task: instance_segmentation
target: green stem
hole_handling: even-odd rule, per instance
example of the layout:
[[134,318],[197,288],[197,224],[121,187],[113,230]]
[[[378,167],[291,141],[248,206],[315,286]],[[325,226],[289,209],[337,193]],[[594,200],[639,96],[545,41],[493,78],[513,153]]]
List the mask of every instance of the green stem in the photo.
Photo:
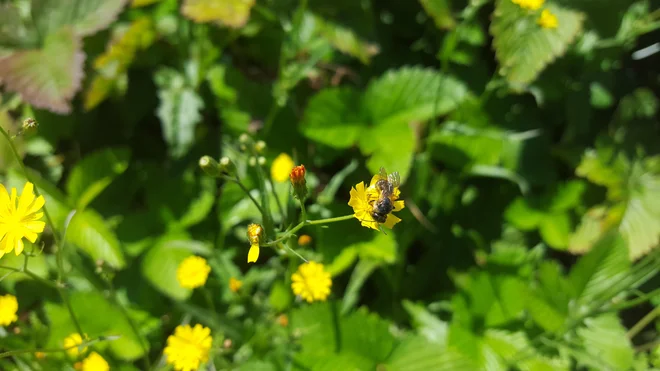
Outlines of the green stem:
[[59,287],[57,284],[41,277],[29,270],[21,268],[17,268],[5,266],[0,266],[0,269],[3,269],[18,273],[23,273],[27,275],[33,279],[42,283],[48,286],[57,290]]
[[267,179],[270,185],[273,196],[275,199],[278,210],[281,216],[281,221],[280,225],[284,227],[286,220],[286,216],[284,210],[284,209],[275,189],[275,186],[271,176],[269,175]]
[[660,306],[657,306],[650,312],[641,319],[628,331],[626,335],[628,339],[632,339],[657,317],[660,316]]
[[0,359],[22,354],[39,352],[44,353],[50,353],[65,352],[71,349],[77,348],[81,349],[94,344],[101,341],[114,340],[119,337],[111,336],[113,337],[106,336],[102,336],[97,338],[85,341],[80,344],[69,346],[71,347],[61,348],[39,349],[28,349],[14,350],[0,353]]
[[354,214],[347,215],[338,217],[330,218],[315,220],[304,220],[297,225],[291,229],[287,231],[279,238],[273,241],[268,242],[260,245],[263,246],[274,246],[283,241],[289,238],[296,232],[305,226],[312,225],[327,224],[347,220],[354,218]]
[[264,213],[262,213],[263,217],[263,225],[266,231],[266,236],[275,236],[272,214],[270,208],[270,204],[267,190],[266,189],[266,176],[264,175],[262,167],[258,163],[255,167],[257,173],[259,186]]
[[143,337],[140,333],[137,325],[133,319],[129,314],[128,311],[120,301],[115,290],[114,286],[111,281],[108,281],[112,300],[116,306],[120,309],[120,311],[123,316],[127,321],[132,331],[139,341],[141,347],[144,352],[145,368],[147,370],[151,369],[151,363],[149,357],[149,352],[148,343],[144,341]]
[[302,221],[306,221],[307,220],[307,216],[306,209],[304,204],[304,200],[299,200],[300,205],[301,209],[301,217]]
[[613,305],[608,308],[603,310],[603,312],[607,312],[618,311],[630,308],[636,306],[645,302],[649,300],[660,293],[660,288],[645,294],[641,295],[638,297],[625,302],[620,303],[616,305]]
[[[65,302],[71,318],[78,332],[82,337],[83,332],[68,300],[68,297],[64,291],[62,284],[64,279],[63,258],[62,256],[64,247],[58,235],[57,230],[45,204],[42,208],[44,214],[52,230],[53,238],[57,247],[56,252],[56,258],[58,274],[58,283],[55,285],[60,295]],[[8,143],[28,182],[32,183],[34,188],[34,192],[37,197],[42,196],[36,184],[32,181],[29,173],[11,138],[5,129],[0,126],[0,133],[4,136]]]
[[244,186],[240,180],[240,179],[237,174],[235,178],[229,177],[221,177],[226,180],[231,181],[237,184],[250,199],[253,203],[258,209],[260,213],[264,216],[264,211],[261,206],[253,196],[251,195],[249,190]]

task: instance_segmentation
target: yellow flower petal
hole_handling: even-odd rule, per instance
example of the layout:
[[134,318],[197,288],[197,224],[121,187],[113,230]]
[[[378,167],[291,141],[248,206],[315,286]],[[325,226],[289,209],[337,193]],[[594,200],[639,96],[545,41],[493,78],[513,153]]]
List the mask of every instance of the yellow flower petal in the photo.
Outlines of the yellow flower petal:
[[[350,197],[348,205],[352,207],[354,211],[354,217],[359,220],[362,226],[376,230],[380,230],[379,224],[372,216],[374,203],[380,198],[380,192],[375,185],[377,181],[384,178],[380,174],[376,174],[371,179],[369,187],[365,188],[364,182],[357,183],[350,191]],[[393,203],[393,211],[399,211],[405,207],[404,200],[398,200],[400,193],[399,187],[395,187],[390,199]],[[390,213],[384,224],[387,227],[392,228],[394,224],[398,223],[401,219],[394,216]]]
[[297,271],[292,276],[292,292],[308,302],[319,301],[325,301],[331,292],[332,280],[330,274],[324,268],[322,264],[311,261],[299,266]]
[[211,268],[207,263],[206,259],[198,256],[190,256],[183,260],[179,265],[177,269],[177,280],[182,288],[192,289],[204,286],[211,270]]
[[259,256],[260,249],[259,244],[252,244],[248,252],[247,262],[250,263],[256,262]]
[[295,165],[293,160],[287,153],[281,153],[273,162],[271,168],[271,176],[274,181],[279,182],[284,182],[288,181],[291,172]]
[[4,185],[0,185],[0,249],[3,253],[0,257],[6,253],[14,251],[16,255],[20,255],[25,249],[24,238],[33,243],[36,242],[39,233],[43,232],[45,226],[45,222],[38,220],[43,217],[43,212],[40,211],[44,205],[45,201],[44,196],[35,197],[34,190],[34,186],[31,182],[26,182],[19,198],[17,194],[16,188],[12,188],[9,194]]
[[204,327],[197,323],[194,327],[187,325],[181,325],[176,328],[174,334],[169,336],[167,340],[167,345],[163,352],[166,357],[166,362],[172,365],[175,370],[195,371],[199,369],[200,365],[208,361],[212,342],[211,332],[209,328]]
[[0,296],[0,326],[7,326],[14,322],[18,320],[17,314],[18,308],[18,303],[16,297],[8,294],[9,295]]

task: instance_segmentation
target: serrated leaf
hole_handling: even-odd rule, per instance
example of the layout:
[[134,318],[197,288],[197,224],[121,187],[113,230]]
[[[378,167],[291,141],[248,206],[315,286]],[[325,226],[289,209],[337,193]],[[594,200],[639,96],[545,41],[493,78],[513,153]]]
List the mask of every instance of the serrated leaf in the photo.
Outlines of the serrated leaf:
[[518,197],[510,204],[505,212],[505,217],[508,222],[513,224],[516,227],[522,230],[531,230],[537,227],[541,222],[544,216],[543,212],[530,206],[523,197]]
[[67,241],[77,246],[91,257],[95,261],[100,260],[112,267],[116,269],[122,269],[125,265],[125,259],[119,242],[114,232],[110,230],[101,216],[96,212],[92,210],[78,211],[71,220],[66,231]]
[[18,47],[35,46],[37,43],[37,35],[34,30],[25,24],[17,7],[12,2],[8,2],[0,4],[0,46],[9,48]]
[[55,32],[66,26],[71,26],[78,36],[87,36],[105,28],[113,22],[126,4],[128,0],[72,0],[68,1],[52,0],[33,0],[31,8],[32,16],[41,35],[45,35]]
[[179,265],[186,257],[193,255],[208,255],[211,251],[206,245],[201,242],[166,236],[148,251],[143,260],[141,268],[143,276],[159,291],[173,299],[181,301],[185,300],[192,294],[192,290],[181,287],[178,282],[176,276],[176,272]]
[[533,293],[529,293],[526,295],[525,304],[528,312],[533,320],[542,328],[546,331],[553,333],[558,332],[563,326],[567,319],[566,315],[555,308],[543,298]]
[[556,212],[544,215],[539,225],[539,231],[544,241],[550,246],[556,249],[566,249],[568,245],[572,228],[569,216],[566,212]]
[[430,312],[423,306],[404,299],[403,304],[404,308],[408,313],[411,316],[412,322],[418,333],[429,341],[440,346],[446,346],[448,334],[448,324],[440,319]]
[[198,23],[212,22],[216,22],[220,24],[235,28],[239,28],[245,25],[249,17],[251,9],[256,0],[185,0],[181,10],[183,15]]
[[360,106],[361,98],[359,92],[349,88],[331,88],[323,90],[312,97],[305,111],[301,124],[301,131],[308,138],[334,148],[348,148],[354,144],[366,127],[366,120],[360,116]]
[[173,70],[165,68],[156,72],[155,81],[159,89],[158,95],[160,102],[157,110],[157,114],[161,122],[164,138],[169,146],[172,157],[181,157],[187,153],[194,143],[196,126],[201,120],[200,110],[204,107],[204,102],[192,87],[188,86],[183,75]]
[[566,183],[560,184],[556,192],[552,197],[550,204],[550,210],[557,211],[563,211],[568,210],[578,205],[579,205],[581,198],[586,189],[586,182],[578,180],[574,180]]
[[90,154],[77,163],[72,170],[66,185],[68,196],[78,210],[82,210],[111,183],[113,179],[124,172],[128,166],[131,151],[127,148],[108,148]]
[[540,12],[528,12],[509,0],[497,0],[490,31],[494,38],[493,43],[497,58],[500,64],[500,73],[504,75],[510,83],[517,85],[526,85],[532,82],[544,68],[556,58],[563,55],[582,28],[584,16],[579,12],[560,7],[548,2],[544,8],[553,13],[558,18],[558,27],[554,29],[542,28],[537,22]]
[[407,336],[403,341],[396,346],[386,363],[386,367],[388,371],[425,371],[429,370],[440,371],[469,370],[478,370],[477,365],[470,359],[466,357],[456,350],[452,348],[444,348],[429,342],[421,336]]
[[607,314],[592,318],[585,319],[585,327],[578,329],[577,334],[583,343],[585,352],[591,356],[578,359],[579,363],[593,367],[596,369],[602,369],[603,363],[608,366],[613,370],[628,370],[632,366],[634,358],[634,352],[630,340],[627,338],[625,329],[620,322],[616,314]]
[[46,38],[43,48],[34,50],[17,51],[4,57],[0,57],[0,80],[7,90],[21,94],[24,99],[35,107],[49,109],[56,113],[65,114],[71,111],[70,101],[80,86],[83,73],[83,63],[86,55],[81,51],[81,41],[71,28],[65,28],[56,33],[50,34]]

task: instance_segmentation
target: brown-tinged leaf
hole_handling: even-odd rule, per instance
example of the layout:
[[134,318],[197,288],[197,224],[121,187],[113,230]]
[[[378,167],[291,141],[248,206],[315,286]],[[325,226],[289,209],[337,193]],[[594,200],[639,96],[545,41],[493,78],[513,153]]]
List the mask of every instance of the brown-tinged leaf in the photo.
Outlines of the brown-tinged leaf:
[[250,11],[256,0],[185,0],[181,10],[183,15],[198,23],[212,22],[216,22],[223,25],[235,28],[239,28],[246,24],[249,17]]

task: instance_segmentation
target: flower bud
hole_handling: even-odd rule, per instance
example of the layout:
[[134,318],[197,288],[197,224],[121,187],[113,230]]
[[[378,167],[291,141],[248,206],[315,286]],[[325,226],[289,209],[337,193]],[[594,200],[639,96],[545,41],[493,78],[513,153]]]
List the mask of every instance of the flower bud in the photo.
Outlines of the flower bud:
[[263,237],[263,228],[260,224],[252,224],[248,225],[247,232],[247,236],[250,243],[250,249],[248,253],[248,263],[256,262],[258,258],[260,249],[260,242]]
[[305,246],[311,243],[312,242],[312,238],[308,235],[304,235],[306,234],[302,235],[298,238],[298,245],[301,246]]
[[294,190],[294,196],[299,200],[303,201],[307,195],[307,189],[305,176],[306,172],[304,165],[300,165],[293,168],[290,174],[290,180]]
[[244,133],[239,136],[239,143],[244,144],[245,144],[249,143],[250,139],[250,136],[248,134]]
[[23,121],[22,126],[22,131],[24,134],[28,134],[36,132],[38,127],[38,124],[36,120],[32,118],[28,118]]
[[258,160],[258,164],[261,166],[263,166],[266,164],[266,160],[265,157],[261,156],[259,156],[257,160]]
[[219,168],[220,166],[221,171],[225,172],[231,175],[235,173],[236,169],[235,170],[235,165],[228,156],[224,156],[220,159],[219,164]]
[[213,177],[217,177],[221,175],[222,171],[219,163],[210,156],[202,156],[199,161],[199,165],[202,170],[208,175]]
[[248,162],[249,166],[252,166],[253,167],[257,165],[257,158],[253,156],[249,158]]
[[258,140],[260,141],[257,141],[254,147],[256,152],[260,154],[264,151],[266,147],[266,143],[262,140]]

